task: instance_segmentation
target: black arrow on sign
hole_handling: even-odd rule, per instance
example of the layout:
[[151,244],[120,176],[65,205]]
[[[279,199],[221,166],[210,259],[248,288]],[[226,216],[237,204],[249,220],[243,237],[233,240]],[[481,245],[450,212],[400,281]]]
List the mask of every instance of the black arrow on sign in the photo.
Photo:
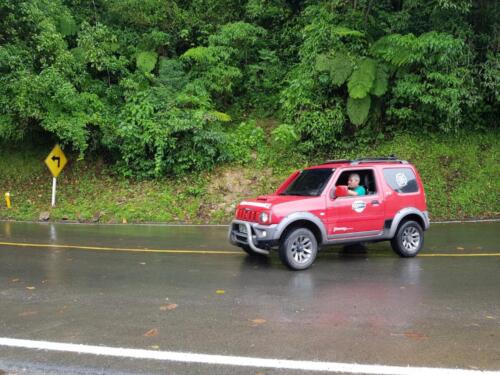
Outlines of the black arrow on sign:
[[60,166],[60,157],[53,156],[51,159],[55,162],[57,160],[58,165],[58,169]]

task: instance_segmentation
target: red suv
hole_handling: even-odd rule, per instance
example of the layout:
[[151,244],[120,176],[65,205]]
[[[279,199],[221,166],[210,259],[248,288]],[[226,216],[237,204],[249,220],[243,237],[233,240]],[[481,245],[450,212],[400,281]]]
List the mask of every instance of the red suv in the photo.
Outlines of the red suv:
[[[230,226],[229,233],[229,240],[232,244],[240,247],[250,255],[263,254],[268,255],[271,250],[277,248],[282,262],[291,269],[298,270],[306,269],[314,262],[319,248],[324,246],[390,240],[393,250],[402,257],[413,257],[422,249],[424,238],[423,233],[430,225],[423,185],[415,167],[406,161],[392,157],[349,160],[335,160],[294,172],[273,194],[243,201],[237,206],[235,217]],[[366,194],[354,196],[348,194],[348,179],[353,173],[358,175]]]

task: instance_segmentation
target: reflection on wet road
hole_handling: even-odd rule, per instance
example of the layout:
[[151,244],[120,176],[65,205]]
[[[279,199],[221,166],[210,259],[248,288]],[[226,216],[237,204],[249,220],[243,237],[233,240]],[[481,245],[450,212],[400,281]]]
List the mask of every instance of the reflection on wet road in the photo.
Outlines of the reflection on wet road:
[[[369,245],[367,249],[334,248],[321,253],[313,267],[304,272],[291,272],[284,268],[277,257],[250,259],[226,243],[226,227],[109,226],[11,223],[0,223],[0,242],[71,245],[76,248],[0,245],[0,337],[145,349],[317,361],[500,370],[500,255],[500,247],[497,242],[500,223],[434,225],[427,236],[423,255],[485,255],[491,256],[397,258],[386,243]],[[43,372],[70,373],[111,369],[116,372],[158,373],[167,370],[173,373],[256,373],[257,369],[165,363],[142,361],[140,365],[122,359],[89,357],[0,347],[0,369],[29,364],[28,369],[45,364]],[[188,253],[120,252],[94,250],[82,251],[80,246],[102,248],[184,250]],[[263,368],[262,374],[283,373]],[[198,251],[217,251],[203,254]]]
[[[128,251],[145,249],[152,250],[176,250],[220,252],[240,252],[226,241],[227,226],[174,226],[152,225],[94,225],[35,223],[6,222],[0,222],[0,241],[7,245],[32,244],[36,247],[44,247],[48,244],[66,248],[95,249],[104,248],[104,250],[120,249]],[[426,233],[424,249],[422,255],[439,253],[451,254],[476,253],[499,253],[498,234],[500,227],[500,221],[495,222],[435,224]],[[369,245],[369,253],[373,255],[387,253],[393,255],[387,242]],[[336,247],[337,251],[342,251],[343,247]]]

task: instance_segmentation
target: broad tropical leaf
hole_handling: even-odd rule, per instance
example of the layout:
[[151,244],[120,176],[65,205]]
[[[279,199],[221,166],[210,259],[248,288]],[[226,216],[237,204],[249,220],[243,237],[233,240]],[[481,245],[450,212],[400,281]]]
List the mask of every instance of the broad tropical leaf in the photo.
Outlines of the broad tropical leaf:
[[155,68],[158,56],[156,52],[148,51],[146,52],[142,52],[137,55],[136,63],[139,70],[145,73],[149,73],[150,72]]
[[371,89],[375,78],[376,70],[376,64],[374,60],[368,59],[364,59],[359,62],[356,70],[352,74],[348,82],[348,86],[349,96],[354,99],[361,99],[367,96]]
[[329,71],[332,63],[332,61],[330,57],[324,54],[318,54],[316,58],[316,62],[315,67],[316,71],[321,72],[325,72]]
[[340,53],[336,54],[331,62],[330,73],[332,84],[339,86],[343,84],[350,76],[353,70],[352,63],[351,59],[347,55]]
[[351,122],[356,125],[360,125],[364,123],[367,119],[371,103],[371,99],[369,95],[361,99],[354,99],[351,97],[348,98],[347,105],[347,113]]

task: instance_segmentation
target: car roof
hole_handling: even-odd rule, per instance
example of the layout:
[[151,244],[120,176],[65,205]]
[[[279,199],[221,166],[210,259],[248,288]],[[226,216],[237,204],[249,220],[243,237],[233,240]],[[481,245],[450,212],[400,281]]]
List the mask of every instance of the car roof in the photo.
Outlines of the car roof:
[[305,169],[333,168],[348,167],[356,167],[388,165],[398,165],[405,164],[410,165],[409,161],[397,159],[397,158],[392,156],[390,157],[364,158],[356,159],[351,159],[329,160],[322,164],[310,167]]

